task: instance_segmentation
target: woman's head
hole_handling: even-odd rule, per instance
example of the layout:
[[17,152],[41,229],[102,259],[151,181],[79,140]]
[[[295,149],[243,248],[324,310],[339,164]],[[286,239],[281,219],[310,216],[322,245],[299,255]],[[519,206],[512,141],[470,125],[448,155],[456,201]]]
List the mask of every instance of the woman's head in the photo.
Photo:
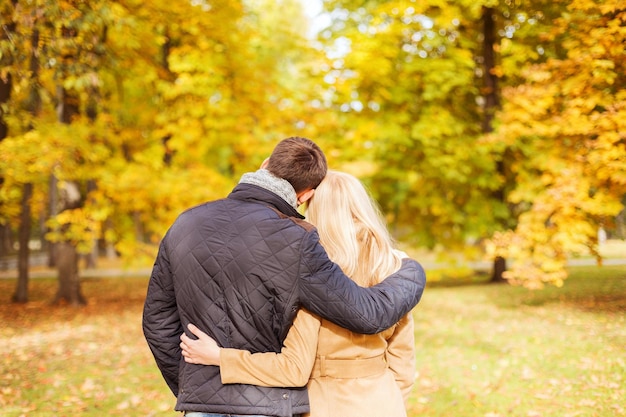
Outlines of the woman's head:
[[399,257],[393,253],[393,243],[378,206],[358,179],[350,174],[329,170],[325,178],[317,188],[307,208],[307,219],[317,227],[321,242],[332,260],[340,266],[346,274],[362,285],[370,285],[377,282],[399,268],[401,262]]

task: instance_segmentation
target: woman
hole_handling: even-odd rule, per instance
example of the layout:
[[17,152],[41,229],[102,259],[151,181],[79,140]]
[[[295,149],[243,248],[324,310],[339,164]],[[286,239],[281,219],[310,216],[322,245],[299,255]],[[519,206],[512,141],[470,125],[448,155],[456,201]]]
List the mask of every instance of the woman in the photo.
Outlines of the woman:
[[[184,359],[191,363],[221,366],[221,376],[223,384],[240,383],[267,386],[308,386],[311,408],[310,417],[368,417],[405,417],[407,400],[413,385],[415,372],[413,319],[410,313],[388,330],[375,335],[356,334],[301,309],[287,336],[281,353],[251,353],[243,350],[219,348],[211,338],[191,324],[188,329],[200,339],[193,340],[185,335],[180,336]],[[401,253],[393,249],[392,241],[378,207],[357,178],[345,173],[329,171],[310,201],[307,211],[307,219],[317,227],[321,242],[331,259],[341,267],[343,271],[361,286],[373,286],[401,266]]]

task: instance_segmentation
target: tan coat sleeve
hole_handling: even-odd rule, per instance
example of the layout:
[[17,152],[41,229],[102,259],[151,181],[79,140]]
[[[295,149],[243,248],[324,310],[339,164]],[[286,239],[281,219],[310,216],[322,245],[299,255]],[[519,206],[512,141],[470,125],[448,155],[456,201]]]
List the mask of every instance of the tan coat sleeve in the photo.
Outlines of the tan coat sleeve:
[[408,400],[412,390],[415,380],[415,345],[414,326],[413,315],[410,313],[400,320],[392,336],[388,341],[389,345],[386,354],[386,359],[390,369],[393,373],[396,381],[402,393],[405,404],[408,408]]
[[258,353],[252,354],[248,351],[228,348],[222,349],[220,353],[221,380],[223,384],[240,383],[270,387],[301,387],[307,384],[315,361],[317,348],[320,323],[320,318],[302,308],[298,313],[284,343],[281,353]]

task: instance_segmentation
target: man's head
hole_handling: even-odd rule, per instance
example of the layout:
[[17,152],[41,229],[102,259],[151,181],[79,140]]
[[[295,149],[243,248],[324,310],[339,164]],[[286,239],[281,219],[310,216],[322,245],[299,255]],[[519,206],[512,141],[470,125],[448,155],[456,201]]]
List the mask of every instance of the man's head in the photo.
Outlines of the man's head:
[[281,141],[274,149],[270,157],[263,165],[270,173],[289,182],[293,187],[298,195],[300,204],[310,198],[307,192],[315,189],[321,182],[324,178],[327,172],[327,162],[324,154],[320,148],[312,141],[308,139],[300,137],[291,137]]

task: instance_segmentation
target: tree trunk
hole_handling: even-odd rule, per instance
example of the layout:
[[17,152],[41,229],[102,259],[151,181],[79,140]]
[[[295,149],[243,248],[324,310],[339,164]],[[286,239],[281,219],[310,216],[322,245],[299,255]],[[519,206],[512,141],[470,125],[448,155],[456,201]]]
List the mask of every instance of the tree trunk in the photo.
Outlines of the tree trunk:
[[0,141],[1,141],[8,136],[8,125],[6,121],[4,115],[5,111],[4,109],[6,105],[7,107],[9,102],[12,86],[12,78],[9,72],[5,77],[0,76]]
[[57,292],[53,300],[53,304],[58,304],[65,302],[73,306],[80,306],[86,304],[86,300],[82,294],[80,286],[80,281],[78,269],[78,254],[75,245],[69,242],[59,242],[57,246],[57,268],[59,276],[59,284]]
[[484,72],[484,86],[483,95],[485,100],[484,105],[484,113],[482,129],[483,133],[489,133],[493,131],[492,120],[499,106],[498,78],[494,71],[496,65],[495,46],[497,42],[496,26],[494,19],[494,8],[483,7],[483,15],[482,15],[484,35],[483,46]]
[[[14,302],[24,303],[28,301],[29,264],[30,252],[29,242],[31,237],[31,227],[32,217],[30,201],[32,197],[33,189],[32,183],[26,183],[23,187],[20,222],[19,231],[18,276],[16,291],[13,297]],[[29,97],[26,106],[30,114],[35,118],[39,115],[41,108],[41,99],[38,88],[39,62],[38,52],[39,44],[39,32],[36,28],[31,34],[30,75],[31,79]],[[31,124],[27,128],[31,130],[35,127]]]
[[[483,133],[489,133],[493,131],[492,120],[499,106],[498,85],[498,79],[494,71],[496,65],[495,50],[495,45],[497,41],[496,27],[494,19],[494,8],[483,7],[482,11],[483,29],[484,41],[483,39],[484,88],[483,93],[484,99],[484,112],[482,128]],[[506,281],[502,275],[506,268],[506,260],[500,256],[494,259],[491,282],[497,283]],[[496,196],[503,202],[505,198],[504,189],[496,191]],[[501,161],[498,165],[498,171],[502,173],[504,169],[504,165]]]
[[[85,265],[85,269],[93,269],[97,267],[97,262],[99,255],[98,240],[94,239],[92,243],[92,250],[88,253],[84,255]],[[87,192],[88,196],[94,191],[96,190],[97,186],[95,180],[87,180]]]
[[[107,259],[112,260],[117,258],[117,252],[116,252],[114,244],[111,242],[103,239],[102,242],[105,255]],[[113,227],[111,218],[107,218],[107,219],[104,226],[106,230],[114,228]],[[104,236],[107,233],[103,233]]]
[[[55,244],[56,260],[59,284],[58,291],[52,302],[56,304],[66,300],[70,305],[76,306],[86,304],[86,300],[81,293],[78,269],[78,254],[76,246],[73,242],[67,241],[63,241]],[[58,113],[60,122],[66,124],[70,124],[75,115],[79,115],[79,99],[77,95],[69,93],[63,86],[57,86],[58,102]],[[59,204],[59,212],[80,207],[82,204],[79,187],[72,182],[66,182],[66,191],[58,194]]]
[[[76,306],[86,304],[86,300],[81,293],[79,273],[79,255],[75,244],[70,241],[61,241],[56,244],[56,262],[58,274],[58,290],[52,304],[57,304],[64,301],[71,305]],[[64,190],[60,194],[60,204],[61,208],[60,212],[78,208],[82,204],[80,191],[78,185],[73,182],[67,182]]]
[[97,241],[94,241],[94,243],[91,252],[84,254],[83,259],[84,257],[84,264],[86,269],[93,269],[97,268],[97,260],[99,256],[98,250]]
[[11,227],[7,224],[5,225],[0,225],[0,254],[3,255],[9,254],[12,250],[11,235]]
[[[4,76],[0,76],[0,142],[8,136],[8,125],[4,115],[8,107],[12,89],[12,75],[9,71]],[[0,225],[0,254],[7,254],[12,251],[11,242],[11,229],[9,225]],[[5,22],[1,27],[0,34],[0,41],[6,42],[14,33],[16,29],[16,23],[6,15],[1,16]],[[9,54],[0,57],[0,66],[9,65],[13,57]],[[5,178],[0,175],[0,187],[2,187]],[[17,3],[17,0],[12,0],[11,3],[14,8]]]
[[[4,116],[9,103],[9,101],[12,89],[12,74],[9,72],[0,76],[0,141],[8,136],[8,125]],[[0,16],[4,22],[2,24],[0,28],[0,41],[4,42],[11,41],[12,36],[14,36],[17,27],[17,23],[12,18],[11,14],[7,10],[7,13]],[[12,54],[3,54],[0,58],[0,67],[5,65],[9,66],[13,62],[13,58]],[[12,0],[11,3],[13,8],[15,8],[17,4],[17,0]]]
[[28,302],[29,260],[30,249],[29,248],[29,243],[31,232],[31,211],[30,200],[32,196],[33,186],[30,182],[24,185],[21,203],[21,210],[19,231],[18,274],[18,278],[15,292],[11,301],[18,303],[24,303]]
[[[167,74],[168,78],[169,79],[173,78],[172,73],[169,66],[169,57],[171,50],[171,39],[166,30],[164,35],[165,41],[162,46],[161,51],[161,64],[165,74]],[[169,144],[170,138],[171,140],[171,135],[167,135],[162,138],[162,144],[164,148],[163,161],[166,166],[171,166],[174,153]]]
[[504,283],[508,281],[503,277],[503,274],[506,270],[506,259],[498,256],[494,260],[492,275],[491,280],[492,283]]
[[[55,175],[53,173],[49,180],[48,189],[49,187],[49,217],[52,218],[58,214],[58,192],[57,185],[58,181]],[[48,257],[48,267],[52,268],[56,267],[57,251],[57,246],[56,242],[47,241]],[[48,228],[49,232],[54,231]]]

